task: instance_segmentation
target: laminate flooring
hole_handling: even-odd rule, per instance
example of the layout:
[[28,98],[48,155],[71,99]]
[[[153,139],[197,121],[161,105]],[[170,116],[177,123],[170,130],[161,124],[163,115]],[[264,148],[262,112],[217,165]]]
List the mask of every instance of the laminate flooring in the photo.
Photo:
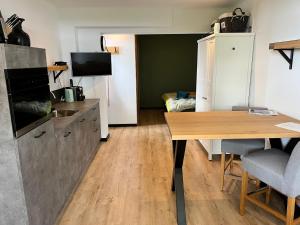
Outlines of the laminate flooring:
[[[169,132],[163,116],[163,112],[158,110],[146,110],[141,112],[141,125],[136,127],[124,127],[110,128],[110,138],[108,142],[102,143],[98,152],[91,164],[87,172],[60,220],[59,225],[176,225],[175,194],[171,191],[172,159],[172,147]],[[283,224],[282,222],[260,209],[247,202],[245,217],[238,214],[239,206],[240,182],[226,179],[224,192],[219,191],[219,171],[220,163],[218,158],[211,162],[207,160],[207,154],[197,141],[188,141],[183,171],[188,225],[260,225]],[[283,210],[284,205],[277,197],[272,195],[271,203],[277,207]]]

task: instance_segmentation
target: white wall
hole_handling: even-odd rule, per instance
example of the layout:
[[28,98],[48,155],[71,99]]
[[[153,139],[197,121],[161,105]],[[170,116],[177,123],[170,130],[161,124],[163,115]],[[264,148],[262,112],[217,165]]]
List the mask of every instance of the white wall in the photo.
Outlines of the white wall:
[[227,10],[223,8],[180,8],[176,9],[166,8],[136,8],[132,7],[128,8],[124,7],[118,8],[113,8],[97,7],[95,8],[60,8],[60,27],[61,33],[69,32],[76,27],[94,27],[115,28],[119,28],[127,32],[125,33],[186,33],[205,32],[209,31],[209,26],[212,21],[219,16],[223,12]]
[[[72,77],[69,70],[69,76],[65,76],[65,78],[73,78],[75,86],[83,86],[84,93],[87,99],[92,98],[96,98],[100,99],[100,110],[101,132],[101,138],[107,138],[108,134],[108,84],[108,76],[88,77],[80,78]],[[93,52],[100,51],[99,36],[100,35],[98,30],[76,29],[76,40],[75,44],[76,48],[66,52],[65,59],[71,66],[70,53],[71,52]]]
[[[92,77],[77,78],[73,77],[76,85],[80,82],[83,87],[86,98],[100,98],[101,130],[101,134],[102,138],[106,138],[108,134],[108,124],[137,124],[136,92],[136,82],[135,59],[135,39],[134,35],[105,35],[107,46],[118,46],[120,50],[119,54],[112,55],[112,76]],[[76,28],[76,51],[91,52],[100,51],[100,42],[101,28],[86,28]],[[68,53],[67,60],[70,61]]]
[[246,0],[238,5],[248,9],[252,12],[253,20],[253,30],[256,34],[256,49],[254,63],[255,61],[254,70],[255,86],[252,93],[253,100],[252,103],[256,105],[264,105],[279,111],[280,112],[300,119],[300,106],[299,102],[300,96],[300,51],[296,49],[294,57],[294,65],[293,70],[290,71],[287,63],[278,52],[269,50],[269,43],[273,42],[297,39],[300,37],[300,5],[298,0],[291,0],[287,1],[277,0]]
[[124,7],[120,8],[59,8],[59,32],[62,55],[63,60],[69,61],[70,57],[70,52],[78,50],[78,30],[83,28],[96,28],[105,34],[143,34],[148,33],[152,34],[167,33],[202,33],[210,31],[210,23],[222,13],[227,10],[222,8],[182,9],[158,8],[129,8]]
[[108,104],[109,102],[108,111],[108,118],[109,124],[137,124],[137,103],[136,80],[136,68],[135,35],[130,35],[115,34],[113,35],[105,35],[107,46],[115,46],[119,47],[119,54],[112,54],[112,76],[108,78],[109,84],[109,89],[108,91],[109,95]]
[[[99,31],[104,34],[144,34],[148,33],[152,34],[165,33],[191,33],[208,32],[210,29],[210,23],[222,13],[225,9],[221,8],[183,9],[157,8],[129,8],[123,7],[119,8],[59,8],[59,31],[62,54],[62,59],[70,63],[70,52],[85,49],[90,45],[87,43],[83,46],[79,46],[79,30],[91,28]],[[108,107],[107,92],[107,81],[98,77],[98,82],[90,80],[85,89],[87,97],[95,96],[101,99],[101,118],[101,123],[101,136],[105,138],[108,133],[107,125],[108,111],[106,107]],[[94,41],[94,43],[98,42],[94,35],[85,34],[85,40]],[[70,79],[66,75],[64,79]],[[130,101],[134,101],[133,97]]]
[[[25,22],[23,24],[23,30],[30,35],[31,43],[33,47],[45,48],[47,56],[47,61],[49,65],[56,61],[60,60],[60,47],[58,35],[58,27],[57,16],[58,16],[56,7],[50,3],[44,0],[0,0],[1,10],[3,17],[6,19],[15,13],[20,17],[25,19]],[[52,74],[50,77],[50,83],[51,89],[56,89],[59,87],[58,84],[54,84]]]
[[124,7],[120,8],[59,8],[59,31],[62,55],[63,60],[69,61],[70,57],[70,52],[78,50],[78,30],[83,28],[96,28],[105,34],[143,34],[148,33],[152,34],[167,33],[202,33],[210,31],[210,23],[222,13],[227,10],[222,8],[182,9],[156,8],[129,8]]
[[[106,42],[107,46],[115,46],[119,47],[119,54],[112,54],[112,76],[102,77],[87,77],[82,78],[81,84],[89,97],[100,98],[102,107],[101,114],[107,119],[108,117],[108,124],[137,124],[137,107],[136,84],[136,68],[135,45],[135,35],[110,34],[112,35],[105,35]],[[100,51],[100,42],[101,28],[77,28],[77,36],[79,51],[84,51],[91,52]],[[93,80],[93,85],[89,85],[91,84],[90,80]],[[105,123],[103,116],[101,122]],[[101,87],[102,93],[98,92]],[[77,81],[78,77],[73,79]]]

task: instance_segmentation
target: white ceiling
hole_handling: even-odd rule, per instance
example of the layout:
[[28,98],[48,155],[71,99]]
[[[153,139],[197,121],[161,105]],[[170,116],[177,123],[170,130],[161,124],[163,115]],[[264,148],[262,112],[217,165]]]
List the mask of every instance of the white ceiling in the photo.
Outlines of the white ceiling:
[[163,7],[219,7],[223,7],[228,6],[240,0],[46,0],[54,3],[58,6],[65,7]]

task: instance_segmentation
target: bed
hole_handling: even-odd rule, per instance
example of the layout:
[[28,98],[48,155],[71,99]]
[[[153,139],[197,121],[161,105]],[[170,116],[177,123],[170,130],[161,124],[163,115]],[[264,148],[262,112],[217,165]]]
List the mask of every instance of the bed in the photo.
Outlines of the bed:
[[[164,102],[167,112],[182,112],[195,111],[196,99],[196,93],[194,92],[172,92],[170,93],[166,93],[162,95],[162,98]],[[180,96],[180,94],[183,94],[187,96],[180,97],[178,99],[178,95]]]

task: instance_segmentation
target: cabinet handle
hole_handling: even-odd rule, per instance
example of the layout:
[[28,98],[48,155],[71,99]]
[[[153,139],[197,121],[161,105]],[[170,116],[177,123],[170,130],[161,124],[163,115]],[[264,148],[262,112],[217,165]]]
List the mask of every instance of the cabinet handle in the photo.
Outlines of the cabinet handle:
[[72,132],[66,132],[64,136],[65,137],[66,137],[70,136]]
[[34,136],[34,138],[39,138],[46,134],[46,131],[42,131],[39,135]]
[[98,128],[94,130],[95,134],[99,129]]
[[85,119],[84,117],[81,121],[80,119],[80,123],[84,122],[85,120]]
[[93,119],[94,122],[98,121],[97,120],[97,118]]
[[207,100],[207,97],[202,97],[202,99]]
[[92,108],[93,111],[97,110],[96,109],[96,107]]

